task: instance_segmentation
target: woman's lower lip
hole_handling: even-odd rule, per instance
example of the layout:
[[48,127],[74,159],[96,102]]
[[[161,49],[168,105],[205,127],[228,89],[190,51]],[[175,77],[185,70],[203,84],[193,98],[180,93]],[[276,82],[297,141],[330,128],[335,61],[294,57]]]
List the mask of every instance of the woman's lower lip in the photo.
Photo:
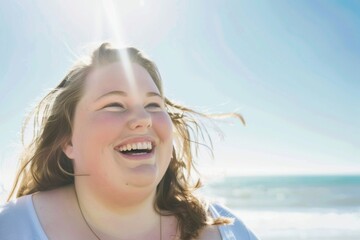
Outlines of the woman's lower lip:
[[127,154],[121,153],[119,150],[118,152],[122,157],[130,160],[147,160],[153,157],[154,153],[154,148],[150,153],[141,154],[137,154],[133,155],[131,154]]

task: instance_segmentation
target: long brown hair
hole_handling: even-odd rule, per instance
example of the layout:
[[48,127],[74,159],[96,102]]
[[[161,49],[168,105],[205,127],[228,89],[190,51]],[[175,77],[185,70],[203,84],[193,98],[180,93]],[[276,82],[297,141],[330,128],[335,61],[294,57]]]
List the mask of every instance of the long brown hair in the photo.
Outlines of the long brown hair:
[[[74,183],[74,171],[72,163],[63,152],[62,148],[71,137],[75,108],[82,95],[84,82],[87,76],[93,69],[113,63],[126,60],[132,63],[137,63],[146,69],[150,75],[163,96],[161,77],[155,64],[136,48],[128,48],[118,49],[114,48],[108,43],[103,43],[92,53],[91,57],[76,63],[60,84],[44,97],[26,119],[23,127],[22,136],[31,119],[33,119],[33,137],[30,144],[26,146],[21,155],[21,164],[8,200],[14,196],[19,197],[41,191],[51,190],[62,186]],[[193,157],[199,143],[198,137],[203,135],[203,129],[196,117],[210,118],[214,116],[204,114],[174,103],[165,97],[165,105],[170,116],[176,132],[171,162],[165,174],[157,187],[157,193],[154,207],[159,213],[176,216],[179,224],[181,239],[191,239],[196,238],[203,227],[210,224],[226,224],[231,221],[226,218],[213,219],[207,212],[206,204],[200,200],[192,192],[201,186],[200,181],[194,182],[190,181],[194,167]],[[221,116],[237,117],[245,124],[244,120],[241,115],[233,113]]]

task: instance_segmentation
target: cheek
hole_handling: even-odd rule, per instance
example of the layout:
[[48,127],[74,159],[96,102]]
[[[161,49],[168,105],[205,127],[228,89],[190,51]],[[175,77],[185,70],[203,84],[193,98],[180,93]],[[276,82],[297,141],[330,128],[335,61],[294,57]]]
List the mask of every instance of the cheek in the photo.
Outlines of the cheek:
[[173,127],[172,122],[170,117],[167,113],[163,112],[165,113],[160,113],[155,115],[153,119],[153,127],[161,141],[164,142],[168,142],[168,140],[171,144],[172,146],[173,134]]
[[96,114],[85,119],[82,119],[82,123],[75,126],[76,131],[74,132],[73,139],[73,143],[79,159],[86,159],[87,164],[91,165],[92,164],[96,164],[99,156],[104,148],[109,146],[119,135],[118,133],[123,129],[125,125],[125,121],[118,115],[110,113],[103,113],[99,114]]
[[108,143],[110,142],[117,137],[118,137],[117,133],[123,129],[126,123],[125,122],[124,118],[122,117],[117,113],[101,113],[103,114],[99,114],[92,116],[89,120],[89,125],[87,128],[88,133],[88,137],[94,141],[98,144],[104,143]]

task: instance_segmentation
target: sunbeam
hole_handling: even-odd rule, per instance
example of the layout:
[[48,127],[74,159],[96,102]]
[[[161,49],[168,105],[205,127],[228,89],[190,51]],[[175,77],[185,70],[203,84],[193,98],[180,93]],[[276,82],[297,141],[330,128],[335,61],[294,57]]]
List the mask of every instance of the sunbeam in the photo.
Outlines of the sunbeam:
[[[113,34],[115,42],[119,47],[125,46],[125,34],[122,27],[121,22],[121,18],[118,13],[122,13],[121,12],[117,7],[117,5],[115,5],[113,0],[103,0],[102,5],[104,10],[104,14],[106,18],[107,22],[110,27],[111,33]],[[119,53],[122,60],[121,63],[125,69],[125,73],[126,77],[129,81],[130,91],[135,92],[136,92],[136,89],[134,76],[133,71],[129,57],[126,51],[120,51]]]

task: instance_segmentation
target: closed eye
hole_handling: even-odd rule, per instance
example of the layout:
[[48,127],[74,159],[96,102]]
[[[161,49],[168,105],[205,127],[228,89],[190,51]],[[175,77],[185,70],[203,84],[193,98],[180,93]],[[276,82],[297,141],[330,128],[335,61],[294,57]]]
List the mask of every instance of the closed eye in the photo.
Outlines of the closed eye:
[[156,107],[154,108],[158,107],[161,107],[160,104],[156,103],[151,103],[147,105],[146,104],[146,108],[151,107],[151,108]]
[[126,109],[125,108],[124,105],[114,102],[116,103],[111,103],[107,105],[104,107],[102,108],[105,109],[112,111],[120,111],[118,110],[122,111]]
[[150,103],[145,106],[145,108],[149,111],[154,112],[163,111],[163,109],[162,104],[161,104],[154,102],[152,103]]

